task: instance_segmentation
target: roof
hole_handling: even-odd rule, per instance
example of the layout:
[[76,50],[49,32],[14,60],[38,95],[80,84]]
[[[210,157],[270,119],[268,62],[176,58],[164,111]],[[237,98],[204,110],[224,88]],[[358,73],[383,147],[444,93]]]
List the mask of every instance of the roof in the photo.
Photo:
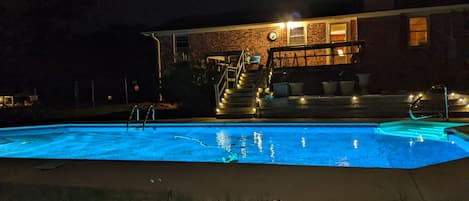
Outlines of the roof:
[[[264,13],[237,12],[235,13],[229,13],[218,15],[197,16],[181,18],[164,24],[154,28],[150,31],[142,32],[142,34],[147,36],[154,33],[160,36],[175,34],[200,33],[207,32],[225,31],[274,26],[277,23],[284,22],[287,18],[284,16],[267,15]],[[286,16],[295,21],[311,22],[318,21],[316,22],[326,21],[333,19],[360,18],[366,18],[390,16],[396,15],[418,13],[440,13],[449,12],[455,10],[460,10],[469,9],[469,4],[457,4],[455,5],[437,6],[429,7],[411,8],[358,13],[317,17],[313,17],[301,16],[301,18],[294,18],[294,16]]]

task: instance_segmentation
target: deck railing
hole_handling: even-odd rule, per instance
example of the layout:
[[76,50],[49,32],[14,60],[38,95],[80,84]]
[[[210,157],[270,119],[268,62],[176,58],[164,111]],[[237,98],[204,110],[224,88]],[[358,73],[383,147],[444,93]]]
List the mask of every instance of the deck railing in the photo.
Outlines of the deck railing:
[[269,51],[269,59],[267,65],[273,68],[309,66],[320,66],[331,65],[359,63],[358,56],[362,47],[365,43],[364,41],[348,41],[346,42],[329,43],[297,46],[288,46],[272,48]]
[[[223,70],[223,72],[219,80],[215,85],[214,83],[215,101],[217,109],[220,106],[221,100],[223,97],[226,89],[235,88],[240,78],[241,73],[246,70],[245,69],[245,58],[244,51],[241,51],[238,61],[236,66],[226,66]],[[234,83],[231,86],[230,83]]]

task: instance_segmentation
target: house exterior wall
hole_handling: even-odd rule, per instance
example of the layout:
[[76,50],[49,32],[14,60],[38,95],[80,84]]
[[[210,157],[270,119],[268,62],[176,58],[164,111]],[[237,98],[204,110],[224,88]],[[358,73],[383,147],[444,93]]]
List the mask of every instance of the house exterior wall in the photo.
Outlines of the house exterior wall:
[[[247,48],[254,50],[254,54],[261,56],[261,64],[264,65],[267,63],[269,49],[275,47],[288,46],[288,27],[273,26],[271,27],[225,31],[198,33],[188,34],[189,46],[190,51],[189,55],[190,61],[196,63],[205,58],[208,53],[219,52],[243,50]],[[307,44],[317,44],[328,42],[327,32],[328,24],[323,22],[315,23],[304,23],[306,30],[306,40]],[[162,50],[162,60],[163,66],[173,63],[172,36],[164,36],[159,38],[162,42],[161,52]],[[291,52],[281,55],[289,58],[282,61],[287,65],[291,65],[296,61],[300,66],[305,65],[305,61],[302,56],[304,51]],[[340,22],[346,22],[350,24],[350,32],[352,41],[358,39],[356,20],[345,20]],[[308,58],[308,65],[323,65],[327,64],[327,57]],[[277,40],[271,42],[268,38],[268,34],[274,30],[278,35]],[[326,50],[316,50],[313,54],[327,54]],[[294,60],[295,53],[299,59]]]
[[418,47],[408,47],[408,29],[407,24],[408,16],[393,16],[376,18],[358,19],[359,38],[366,41],[366,47],[361,58],[361,68],[365,71],[370,72],[372,76],[370,81],[371,87],[377,90],[389,89],[389,90],[412,89],[427,89],[435,84],[446,84],[451,88],[468,88],[464,84],[464,80],[469,77],[469,72],[468,65],[465,61],[464,53],[467,49],[469,41],[468,27],[465,27],[464,22],[467,23],[468,17],[467,12],[455,12],[443,14],[434,14],[428,16],[429,24],[428,32],[429,42],[428,46]]
[[[189,35],[189,41],[191,52],[190,54],[193,61],[204,59],[207,54],[214,52],[245,50],[247,48],[254,50],[254,54],[261,55],[261,63],[264,64],[267,62],[267,50],[272,47],[285,46],[287,45],[287,34],[286,29],[282,29],[279,27],[270,27],[268,28],[250,29],[218,32],[214,32],[194,34]],[[277,41],[270,41],[267,37],[269,32],[276,31],[278,35]]]

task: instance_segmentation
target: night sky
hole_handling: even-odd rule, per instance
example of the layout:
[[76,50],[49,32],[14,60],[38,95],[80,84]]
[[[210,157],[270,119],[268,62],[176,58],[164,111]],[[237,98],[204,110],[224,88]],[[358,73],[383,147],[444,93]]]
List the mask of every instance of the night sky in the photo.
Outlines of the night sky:
[[[149,26],[153,26],[182,17],[194,15],[210,15],[222,13],[252,10],[264,11],[273,10],[283,10],[287,12],[297,11],[302,12],[307,12],[309,6],[305,6],[305,2],[318,2],[322,0],[258,0],[254,1],[250,0],[225,1],[215,0],[173,0],[169,1],[149,0],[138,0],[134,1],[122,0],[97,0],[97,4],[88,10],[84,17],[83,22],[88,23],[92,20],[94,25],[113,24],[141,24]],[[13,15],[17,15],[27,7],[29,0],[1,0],[0,5],[6,8],[9,14]],[[90,29],[96,28],[92,26],[83,25]]]

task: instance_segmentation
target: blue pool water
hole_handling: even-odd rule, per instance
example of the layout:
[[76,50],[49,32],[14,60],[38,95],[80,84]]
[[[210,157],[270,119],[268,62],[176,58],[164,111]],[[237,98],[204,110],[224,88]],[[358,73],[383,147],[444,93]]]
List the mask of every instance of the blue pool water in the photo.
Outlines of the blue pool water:
[[0,157],[7,158],[75,159],[106,160],[159,161],[204,162],[213,162],[217,163],[232,162],[258,164],[270,164],[320,166],[397,168],[416,168],[458,159],[469,157],[469,153],[460,148],[457,143],[448,141],[425,140],[419,137],[406,137],[378,134],[377,124],[151,124],[142,131],[141,127],[137,128],[132,127],[127,131],[124,124],[81,124],[72,124],[68,125],[59,125],[32,127],[6,128],[0,129]]

